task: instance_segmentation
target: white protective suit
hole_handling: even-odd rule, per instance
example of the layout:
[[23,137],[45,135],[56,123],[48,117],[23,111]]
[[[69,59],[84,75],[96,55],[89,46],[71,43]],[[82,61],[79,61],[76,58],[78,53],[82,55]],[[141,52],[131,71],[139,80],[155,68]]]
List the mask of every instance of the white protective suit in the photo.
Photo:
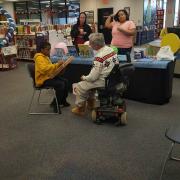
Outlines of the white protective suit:
[[117,65],[118,61],[117,54],[115,53],[111,47],[105,46],[103,47],[97,51],[97,53],[94,58],[93,65],[93,66],[90,72],[87,76],[83,76],[83,81],[79,81],[81,82],[77,83],[76,90],[76,100],[75,104],[78,106],[82,106],[83,103],[88,99],[90,92],[89,90],[99,87],[104,87],[105,85],[105,79],[109,74],[113,68],[116,63]]

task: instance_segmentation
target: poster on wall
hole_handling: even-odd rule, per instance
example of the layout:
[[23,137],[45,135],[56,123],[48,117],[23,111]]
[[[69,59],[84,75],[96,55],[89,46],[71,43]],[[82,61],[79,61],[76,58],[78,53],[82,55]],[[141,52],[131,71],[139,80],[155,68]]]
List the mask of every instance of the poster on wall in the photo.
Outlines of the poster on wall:
[[143,25],[148,27],[152,27],[150,26],[155,25],[156,15],[156,0],[144,0],[144,15],[143,17],[144,21]]
[[130,17],[130,7],[124,7],[124,11],[125,9],[126,11]]
[[2,52],[4,56],[13,55],[17,54],[17,50],[16,46],[7,46],[9,47],[4,47],[2,48]]
[[89,24],[93,24],[94,22],[94,11],[85,11],[85,12],[87,16],[86,22]]

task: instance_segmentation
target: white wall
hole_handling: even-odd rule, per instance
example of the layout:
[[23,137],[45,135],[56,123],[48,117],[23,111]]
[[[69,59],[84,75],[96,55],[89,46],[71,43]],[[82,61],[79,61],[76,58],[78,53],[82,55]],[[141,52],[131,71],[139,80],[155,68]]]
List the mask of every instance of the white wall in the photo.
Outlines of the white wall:
[[168,27],[172,27],[174,24],[174,18],[175,12],[174,14],[175,10],[175,0],[167,0],[166,16],[165,26]]
[[115,13],[120,9],[123,9],[125,7],[130,7],[130,19],[134,21],[136,24],[137,25],[142,25],[143,23],[143,0],[109,0],[109,2],[108,4],[104,4],[103,5],[102,0],[88,0],[90,1],[84,0],[80,0],[80,11],[87,11],[94,10],[94,14],[95,22],[97,22],[97,9],[100,8],[111,8],[111,6],[114,10],[114,14]]
[[4,2],[6,3],[1,3],[0,6],[2,6],[4,10],[6,10],[9,14],[9,16],[10,14],[13,19],[14,17],[14,13],[13,2]]
[[[110,2],[107,4],[103,4],[102,1],[104,0],[80,0],[80,11],[85,11],[94,10],[94,14],[95,22],[97,22],[97,9],[100,8],[107,8],[111,7],[114,9],[114,13],[115,13],[120,9],[124,8],[125,7],[130,7],[130,19],[134,21],[136,24],[137,25],[143,25],[143,8],[144,0],[107,0]],[[175,0],[168,0],[167,9],[167,10],[171,8],[172,8],[172,13],[171,11],[167,12],[166,23],[166,27],[169,26],[173,26],[174,18],[174,4]],[[0,7],[1,5],[14,19],[14,15],[13,2],[6,2],[4,3],[0,3]],[[172,5],[168,3],[173,2],[173,5]],[[180,8],[180,3],[179,6]]]
[[179,1],[179,19],[178,23],[179,23],[178,25],[180,25],[180,3]]

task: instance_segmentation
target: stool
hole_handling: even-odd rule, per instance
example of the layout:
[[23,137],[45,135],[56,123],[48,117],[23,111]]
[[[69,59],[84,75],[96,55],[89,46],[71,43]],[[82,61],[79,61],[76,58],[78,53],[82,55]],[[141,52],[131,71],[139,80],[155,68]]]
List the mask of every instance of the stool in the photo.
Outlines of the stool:
[[163,166],[160,177],[160,180],[162,180],[164,171],[165,171],[165,167],[167,162],[167,160],[171,160],[180,161],[180,158],[175,157],[172,155],[174,146],[176,144],[180,144],[180,126],[174,126],[170,127],[170,128],[166,130],[165,134],[165,138],[166,136],[172,143],[168,153],[167,156],[164,161]]

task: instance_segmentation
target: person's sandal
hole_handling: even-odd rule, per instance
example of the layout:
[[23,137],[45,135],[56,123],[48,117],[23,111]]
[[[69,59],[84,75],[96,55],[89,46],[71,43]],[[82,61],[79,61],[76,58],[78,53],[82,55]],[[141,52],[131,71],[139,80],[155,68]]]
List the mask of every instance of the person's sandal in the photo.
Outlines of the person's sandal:
[[73,113],[77,115],[83,116],[85,114],[85,110],[84,107],[75,107],[71,110],[72,112]]

